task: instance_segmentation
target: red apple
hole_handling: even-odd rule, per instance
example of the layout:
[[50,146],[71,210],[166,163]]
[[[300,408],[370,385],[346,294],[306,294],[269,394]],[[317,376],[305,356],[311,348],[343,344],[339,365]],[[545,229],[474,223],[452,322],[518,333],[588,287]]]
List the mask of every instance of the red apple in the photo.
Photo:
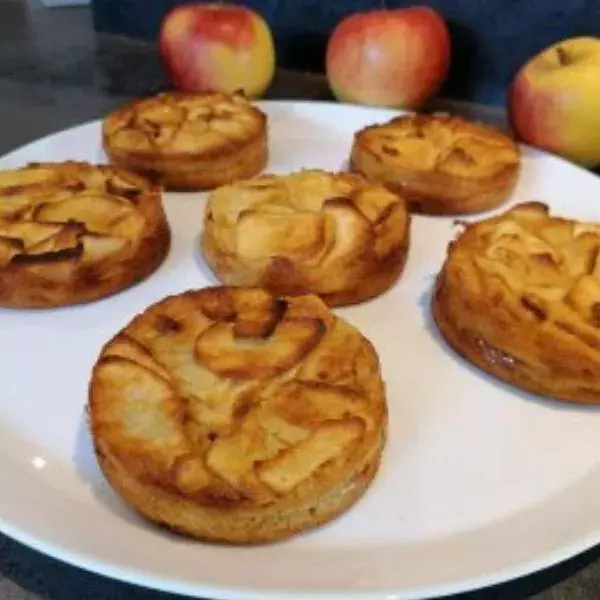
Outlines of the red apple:
[[275,53],[273,40],[269,27],[260,15],[245,6],[231,4],[188,4],[175,7],[164,17],[159,34],[159,51],[173,86],[188,91],[216,91],[231,92],[242,89],[248,97],[257,97],[263,94],[271,83],[275,67]]
[[508,108],[509,122],[517,137],[529,144],[557,154],[587,167],[600,165],[600,113],[598,106],[600,99],[600,38],[580,37],[562,41],[552,45],[529,60],[517,73],[510,87],[508,97]]
[[326,74],[333,94],[341,101],[396,108],[415,109],[439,90],[447,75],[450,62],[450,35],[444,19],[434,10],[428,7],[415,6],[407,8],[374,10],[352,14],[341,21],[334,30],[328,42],[326,57]]

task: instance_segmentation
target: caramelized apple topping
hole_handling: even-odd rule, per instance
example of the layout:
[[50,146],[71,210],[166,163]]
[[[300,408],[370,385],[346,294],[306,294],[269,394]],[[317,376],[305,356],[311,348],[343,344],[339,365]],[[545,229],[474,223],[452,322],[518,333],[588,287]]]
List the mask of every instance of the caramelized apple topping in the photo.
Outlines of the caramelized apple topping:
[[521,305],[535,318],[541,321],[552,318],[568,309],[573,318],[577,317],[596,328],[597,312],[595,308],[600,302],[600,225],[551,217],[546,206],[534,202],[518,205],[500,217],[476,225],[478,233],[477,246],[474,261],[483,277],[497,277],[514,293],[520,296]]
[[79,260],[88,263],[99,261],[122,250],[137,241],[145,223],[144,217],[136,205],[136,200],[143,191],[141,183],[108,168],[95,167],[81,163],[32,164],[24,168],[0,173],[0,266],[52,261]]
[[127,150],[160,150],[164,152],[201,152],[214,150],[232,141],[246,141],[254,136],[257,115],[247,99],[237,94],[229,95],[221,93],[205,94],[164,93],[147,99],[135,105],[135,110],[125,111],[122,119],[113,119],[108,125],[107,134],[111,136],[111,142],[115,147]]
[[247,502],[268,504],[293,491],[319,471],[344,464],[368,435],[376,438],[386,413],[376,358],[365,339],[350,325],[336,318],[316,296],[278,298],[258,289],[217,287],[173,296],[152,307],[138,317],[105,348],[94,381],[109,397],[97,421],[105,439],[112,440],[112,451],[129,459],[134,451],[137,465],[145,465],[144,454],[152,452],[153,471],[147,475],[169,481],[181,494],[193,494],[196,501],[229,506]]
[[[405,243],[408,217],[403,199],[378,184],[371,184],[357,174],[333,174],[316,170],[307,170],[284,176],[267,175],[221,188],[212,194],[207,205],[207,214],[211,215],[207,234],[222,251],[236,256],[247,264],[265,265],[275,257],[314,269],[339,264],[335,271],[354,273],[360,264],[373,266],[373,261],[382,260]],[[393,220],[393,228],[388,226]]]
[[361,134],[370,151],[384,160],[417,171],[434,171],[467,177],[488,177],[510,165],[518,164],[519,158],[518,147],[511,139],[491,127],[481,124],[468,122],[456,116],[436,115],[411,115],[398,117],[383,125],[377,125],[366,128]]

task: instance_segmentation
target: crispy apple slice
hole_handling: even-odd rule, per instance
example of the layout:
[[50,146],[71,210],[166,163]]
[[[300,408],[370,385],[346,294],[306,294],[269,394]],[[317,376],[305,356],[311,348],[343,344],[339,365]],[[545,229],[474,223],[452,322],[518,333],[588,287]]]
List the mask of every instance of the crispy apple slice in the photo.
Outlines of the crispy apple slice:
[[492,242],[487,249],[486,256],[491,259],[495,259],[502,260],[508,253],[523,257],[530,255],[547,255],[555,264],[559,263],[560,259],[556,250],[549,243],[524,229],[517,223],[508,223],[493,234]]
[[316,429],[310,437],[293,447],[283,451],[273,459],[262,462],[255,466],[257,476],[275,492],[282,495],[290,492],[298,485],[308,478],[320,467],[325,463],[339,457],[344,453],[359,439],[363,432],[363,426],[360,420],[349,419],[338,421],[331,421],[323,424]]
[[180,101],[180,106],[185,110],[186,114],[186,120],[206,120],[211,117],[212,111],[212,107],[202,103],[202,99],[200,99],[200,102],[196,103],[192,100],[188,102],[184,100]]
[[224,114],[224,118],[214,118],[210,120],[210,128],[224,134],[233,139],[242,141],[247,139],[253,132],[243,120],[238,120],[231,114]]
[[149,350],[142,345],[125,334],[121,334],[114,338],[104,351],[104,356],[109,357],[120,357],[129,360],[142,366],[168,381],[172,378],[167,371],[156,361]]
[[565,298],[566,304],[575,310],[587,321],[593,321],[598,310],[597,307],[600,303],[600,282],[597,277],[588,275],[582,275],[569,291]]
[[324,220],[321,214],[308,212],[300,212],[282,215],[273,213],[263,213],[258,210],[247,210],[240,214],[237,230],[237,249],[239,254],[250,260],[278,256],[303,258],[312,256],[320,250],[324,243]]
[[13,257],[12,262],[16,264],[28,264],[72,260],[80,256],[82,251],[82,247],[79,238],[82,228],[79,224],[73,223],[60,226],[48,226],[44,224],[30,222],[15,224],[14,230],[19,231],[23,236],[25,251]]
[[17,217],[19,215],[26,214],[31,207],[31,197],[26,194],[21,194],[17,195],[0,195],[0,219],[8,219]]
[[83,247],[82,263],[88,263],[99,262],[121,251],[125,248],[130,245],[130,241],[126,238],[113,236],[86,234],[80,237]]
[[177,447],[185,443],[181,427],[182,405],[168,381],[145,367],[124,358],[108,357],[99,364],[94,375],[97,385],[103,389],[103,410],[97,412],[98,424],[111,425],[116,428],[126,430],[129,435],[153,446],[164,446]]
[[288,319],[284,318],[274,330],[269,338],[235,338],[235,323],[216,323],[203,332],[195,341],[195,357],[207,368],[220,376],[236,379],[257,379],[270,378],[291,368],[298,363],[312,350],[317,346],[323,334],[324,326],[321,320],[308,318],[302,319]]
[[517,220],[535,226],[536,222],[542,220],[546,220],[546,218],[549,214],[549,207],[540,202],[534,201],[521,203],[509,210],[509,213]]
[[277,325],[283,317],[287,308],[287,302],[264,292],[262,289],[240,289],[234,295],[234,307],[235,311],[234,334],[235,338],[265,338],[271,335]]
[[85,229],[79,223],[69,223],[59,228],[57,232],[50,236],[45,238],[38,242],[27,246],[27,253],[31,255],[39,255],[49,253],[53,253],[77,247],[79,243],[79,238]]
[[383,186],[371,185],[360,188],[354,196],[354,203],[358,210],[373,224],[379,223],[385,219],[393,206],[399,203],[395,195]]
[[63,225],[59,224],[51,224],[39,223],[31,221],[22,221],[11,223],[4,223],[0,225],[0,236],[21,239],[26,249],[39,243],[46,239],[56,235],[62,229]]
[[272,298],[273,303],[262,311],[260,307],[256,307],[252,310],[247,310],[239,313],[234,323],[234,335],[236,339],[251,338],[265,338],[270,336],[281,319],[286,310],[287,304],[285,301]]
[[54,170],[40,167],[41,168],[29,168],[10,170],[0,172],[0,194],[5,195],[15,193],[24,193],[28,187],[34,188],[60,182],[60,176]]
[[24,247],[23,243],[18,239],[3,237],[0,236],[0,265],[4,266],[10,263],[12,259],[23,251]]
[[103,195],[95,193],[88,193],[74,196],[57,203],[39,205],[36,211],[35,216],[38,220],[52,222],[78,221],[84,223],[89,231],[97,233],[112,233],[112,228],[115,223],[134,210],[128,202],[119,200],[113,196]]
[[114,221],[110,231],[113,236],[126,238],[130,240],[139,240],[143,235],[146,224],[146,220],[142,214],[134,210],[126,212],[121,218]]
[[168,124],[175,125],[184,120],[186,115],[184,110],[175,104],[168,104],[164,102],[157,101],[151,98],[146,104],[142,104],[138,112],[137,119],[140,123],[148,121],[160,125],[164,125]]
[[[355,369],[355,358],[363,344],[361,339],[350,325],[340,319],[336,319],[329,328],[321,344],[307,357],[297,375],[300,379],[326,383],[332,385],[354,385],[356,376]],[[344,359],[340,361],[340,348],[344,348]]]
[[368,220],[354,205],[351,201],[343,198],[333,198],[325,201],[323,207],[326,217],[333,221],[335,228],[335,242],[327,256],[328,260],[333,261],[339,258],[350,259],[354,256],[363,255],[367,247],[372,244],[373,238],[372,227]]
[[[177,485],[177,469],[172,468],[190,457],[191,449],[183,431],[182,423],[184,407],[180,399],[166,380],[143,366],[122,358],[111,357],[103,359],[94,372],[95,389],[103,396],[94,413],[94,428],[101,433],[103,441],[112,452],[128,463],[128,467],[141,476],[148,476],[170,484],[175,476]],[[209,481],[209,475],[197,464],[194,470],[196,489]],[[186,488],[191,487],[188,468],[185,480]],[[144,460],[144,456],[148,456],[149,460]]]
[[182,301],[179,313],[176,306],[171,306],[168,314],[162,311],[153,318],[139,322],[130,328],[129,335],[151,352],[170,375],[174,387],[182,398],[186,399],[188,412],[195,421],[204,425],[211,431],[228,432],[235,423],[235,411],[241,398],[247,398],[258,386],[256,381],[234,381],[220,378],[197,361],[194,352],[194,341],[199,332],[210,326],[210,322],[203,314],[196,310],[190,299],[184,296],[177,299]]
[[136,182],[127,180],[122,176],[113,175],[113,176],[106,180],[105,187],[108,194],[119,196],[127,199],[135,203],[137,199],[142,192],[142,190]]
[[291,381],[286,383],[277,391],[277,395],[270,405],[271,410],[283,420],[309,430],[314,430],[327,421],[356,418],[363,422],[366,430],[371,430],[373,425],[372,409],[367,400],[351,388],[331,385],[313,381]]
[[203,136],[209,129],[209,125],[207,121],[201,120],[187,120],[182,122],[179,128],[181,132],[186,135],[197,136]]
[[[34,254],[25,253],[16,255],[12,260],[13,264],[39,265],[40,269],[40,274],[49,279],[62,280],[66,279],[70,274],[72,266],[71,262],[79,258],[82,252],[82,246],[79,242],[76,246],[41,252]],[[50,270],[48,263],[65,263],[64,267],[57,267],[56,270]],[[32,274],[35,271],[31,270]]]
[[[169,145],[178,130],[178,126],[174,124],[165,124],[163,125],[156,125],[152,128],[147,126],[145,130],[150,140],[151,144],[159,148],[162,148]],[[147,125],[150,125],[149,121]]]
[[[228,435],[218,438],[211,446],[206,455],[206,462],[208,469],[230,485],[258,503],[265,503],[275,499],[275,494],[257,478],[254,472],[254,464],[274,458],[288,446],[279,427],[276,432],[270,429],[268,417],[259,407],[248,414],[240,428]],[[298,442],[308,437],[308,432],[298,430],[293,436]]]
[[288,303],[285,314],[285,317],[290,319],[315,318],[319,319],[324,325],[324,333],[336,321],[336,317],[329,309],[320,297],[314,294],[309,294],[286,299]]
[[374,247],[375,251],[380,258],[383,259],[399,248],[397,247],[404,245],[406,239],[405,235],[400,236],[399,232],[405,232],[409,223],[409,216],[403,205],[399,202],[388,205],[389,210],[381,213],[379,218],[381,219],[375,226],[374,231],[376,236]]
[[[172,140],[170,147],[173,151],[182,152],[209,152],[215,149],[221,148],[223,144],[229,141],[223,134],[213,130],[206,130],[199,138],[200,133],[203,129],[203,124],[200,122],[186,122],[187,127],[178,129]],[[192,123],[199,123],[196,127],[192,127]]]
[[205,291],[202,298],[201,312],[213,321],[235,321],[234,333],[235,337],[265,337],[271,334],[274,328],[281,319],[285,310],[286,303],[277,299],[259,288],[244,288],[236,289],[234,293],[224,287],[216,287]]
[[124,128],[116,132],[112,137],[112,143],[117,147],[126,150],[147,150],[153,148],[148,137],[144,132],[137,129]]

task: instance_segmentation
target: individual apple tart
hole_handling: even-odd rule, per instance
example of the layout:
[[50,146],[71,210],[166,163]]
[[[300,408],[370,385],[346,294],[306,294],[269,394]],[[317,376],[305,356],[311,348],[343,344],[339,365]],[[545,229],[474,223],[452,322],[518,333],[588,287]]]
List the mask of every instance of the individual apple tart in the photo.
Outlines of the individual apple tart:
[[494,127],[469,121],[456,116],[419,114],[396,117],[386,123],[368,126],[355,134],[350,161],[351,169],[403,193],[415,211],[430,214],[461,214],[474,213],[495,208],[504,202],[513,190],[520,172],[520,149],[515,141]]
[[219,188],[210,195],[205,208],[202,247],[207,262],[221,282],[230,285],[262,287],[274,293],[292,295],[308,293],[318,294],[329,306],[347,305],[367,300],[384,292],[399,278],[405,265],[409,246],[410,217],[403,197],[380,184],[370,182],[358,174],[329,172],[310,169],[284,175],[265,175]]
[[0,171],[0,307],[51,307],[86,302],[110,295],[144,279],[157,269],[167,254],[170,246],[170,229],[163,210],[160,188],[143,177],[115,167],[70,161],[58,163],[33,163],[22,168]]
[[467,225],[458,238],[450,244],[446,261],[438,277],[433,303],[433,315],[442,335],[455,350],[480,368],[501,379],[543,396],[580,403],[600,403],[600,225],[553,217],[545,205],[533,202],[519,205],[498,216]]
[[268,160],[267,129],[267,117],[242,94],[175,92],[164,92],[155,96],[136,101],[116,110],[105,119],[103,125],[103,145],[106,153],[112,163],[157,179],[169,190],[200,190],[209,189],[243,178],[254,176],[263,170]]
[[328,522],[354,504],[367,490],[378,469],[386,438],[387,408],[377,355],[370,342],[348,323],[335,316],[317,296],[277,297],[257,288],[211,287],[167,297],[137,316],[104,347],[94,367],[90,387],[89,416],[96,456],[108,482],[127,504],[150,521],[197,539],[251,544],[281,539]]

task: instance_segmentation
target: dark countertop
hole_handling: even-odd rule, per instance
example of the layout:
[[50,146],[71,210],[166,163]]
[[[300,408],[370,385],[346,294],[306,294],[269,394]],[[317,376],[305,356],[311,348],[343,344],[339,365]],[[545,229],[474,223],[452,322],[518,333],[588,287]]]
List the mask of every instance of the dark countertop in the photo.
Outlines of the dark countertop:
[[[49,133],[99,117],[128,98],[155,92],[164,86],[161,70],[152,47],[146,43],[109,36],[96,36],[92,29],[90,12],[87,8],[43,9],[36,0],[0,0],[0,153]],[[175,600],[175,596],[148,591],[96,576],[46,557],[0,535],[0,600],[79,600],[122,599]],[[560,565],[517,581],[481,591],[454,597],[453,600],[519,600],[529,598],[540,600],[598,600],[600,596],[600,548],[596,548]],[[329,99],[326,85],[319,76],[280,72],[268,96],[275,98]],[[437,100],[430,108],[451,110],[502,125],[505,119],[501,109]],[[5,481],[1,494],[11,487]]]

